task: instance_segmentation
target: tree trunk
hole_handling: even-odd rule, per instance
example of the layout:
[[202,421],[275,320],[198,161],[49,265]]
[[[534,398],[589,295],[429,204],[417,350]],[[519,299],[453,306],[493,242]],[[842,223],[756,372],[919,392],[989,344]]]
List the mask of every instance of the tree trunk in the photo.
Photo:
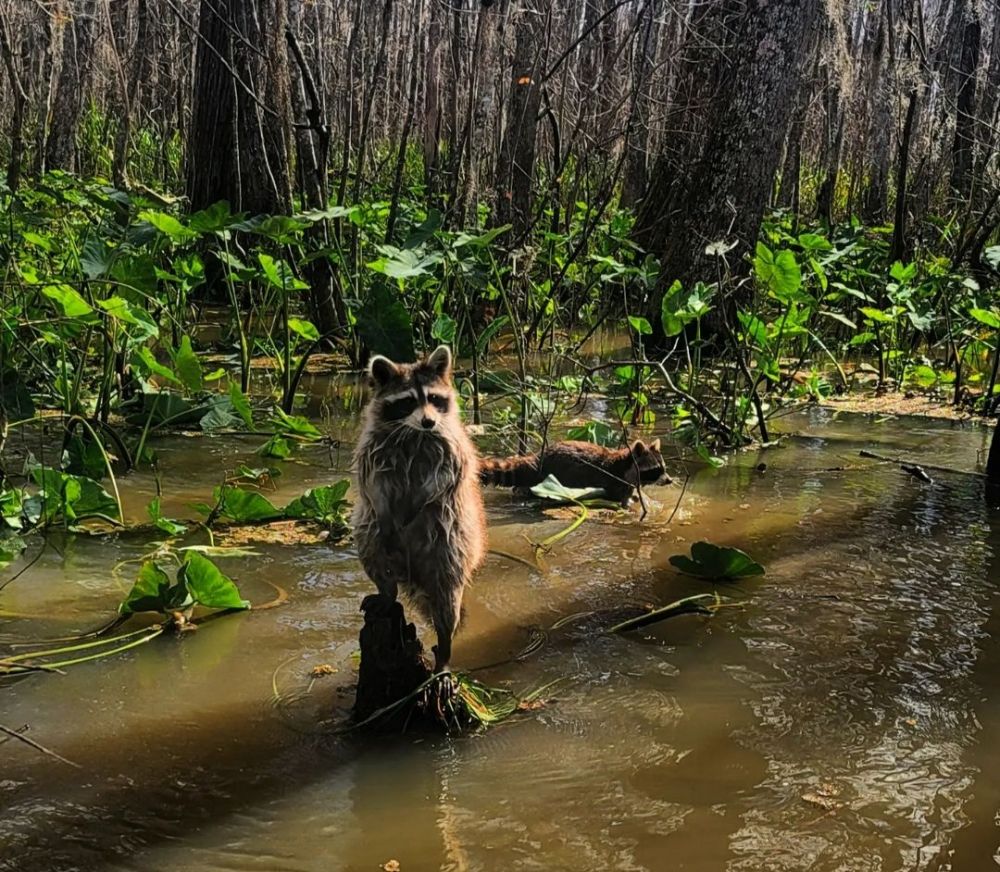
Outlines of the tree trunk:
[[952,150],[953,162],[951,176],[951,190],[959,201],[968,202],[971,194],[973,178],[972,172],[976,129],[976,78],[979,62],[981,27],[977,14],[973,8],[962,30],[962,42],[958,74],[958,88],[956,107],[955,135]]
[[535,159],[537,124],[541,101],[541,80],[545,67],[542,56],[545,22],[545,17],[533,0],[526,0],[519,7],[515,24],[515,50],[512,68],[511,88],[498,168],[496,224],[512,224],[511,240],[519,240],[531,226],[531,198]]
[[[753,248],[770,194],[791,120],[791,108],[804,70],[808,67],[807,36],[819,16],[820,0],[719,0],[715,14],[706,18],[709,24],[730,23],[736,41],[715,58],[714,66],[706,76],[719,84],[702,124],[691,125],[704,131],[703,155],[683,176],[673,178],[673,194],[658,202],[647,196],[644,224],[658,223],[665,236],[660,277],[649,314],[651,323],[660,325],[659,306],[664,292],[676,278],[687,288],[699,281],[714,282],[718,268],[716,259],[705,254],[706,245],[724,239],[736,244],[727,257],[736,274],[746,271],[745,255]],[[751,287],[747,283],[726,303],[727,307],[745,303]],[[703,41],[707,33],[691,31],[688,38]],[[638,238],[644,244],[649,238],[640,226]]]
[[234,210],[255,213],[274,213],[290,211],[291,195],[289,172],[289,81],[285,36],[287,17],[286,0],[201,0],[192,122],[188,132],[187,191],[192,210],[226,199]]
[[9,79],[10,89],[13,95],[13,107],[9,137],[10,149],[6,178],[7,189],[12,193],[17,190],[21,173],[24,143],[23,134],[25,111],[27,96],[23,88],[15,60],[9,33],[7,16],[0,9],[0,54]]
[[51,120],[47,135],[45,164],[47,169],[79,170],[76,141],[80,119],[90,82],[97,28],[97,0],[76,0],[70,5],[71,21],[63,25],[63,40],[59,72],[52,105]]

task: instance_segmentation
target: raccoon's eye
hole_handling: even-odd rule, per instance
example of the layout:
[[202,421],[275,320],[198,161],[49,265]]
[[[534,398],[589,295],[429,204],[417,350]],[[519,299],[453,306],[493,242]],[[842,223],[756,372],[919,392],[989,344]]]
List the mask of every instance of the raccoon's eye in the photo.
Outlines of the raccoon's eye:
[[438,394],[428,394],[427,397],[428,401],[438,410],[442,413],[447,413],[449,406],[449,398]]
[[388,420],[401,420],[409,416],[417,408],[417,399],[413,396],[409,396],[386,402],[383,407],[384,413],[384,417]]

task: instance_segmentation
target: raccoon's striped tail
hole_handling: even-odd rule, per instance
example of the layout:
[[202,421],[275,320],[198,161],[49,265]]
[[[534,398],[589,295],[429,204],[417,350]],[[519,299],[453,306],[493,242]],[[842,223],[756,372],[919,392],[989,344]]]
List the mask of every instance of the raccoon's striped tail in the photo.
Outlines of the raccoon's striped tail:
[[480,460],[479,475],[481,484],[503,487],[529,487],[540,483],[539,460],[536,455],[528,455],[503,458],[484,458]]

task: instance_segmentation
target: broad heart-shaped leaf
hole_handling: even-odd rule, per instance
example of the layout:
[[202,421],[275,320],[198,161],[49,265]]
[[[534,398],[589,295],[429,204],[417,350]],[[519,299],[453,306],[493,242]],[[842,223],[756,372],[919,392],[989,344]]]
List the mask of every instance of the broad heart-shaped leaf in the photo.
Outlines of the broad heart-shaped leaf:
[[791,302],[802,284],[801,270],[792,251],[785,249],[774,253],[762,242],[758,242],[753,263],[758,279],[775,298],[784,303]]
[[90,305],[73,287],[63,284],[46,286],[42,290],[42,294],[55,302],[59,307],[66,318],[90,319],[94,318],[94,310]]
[[219,506],[218,516],[239,523],[281,518],[282,514],[271,502],[259,493],[228,486],[223,486],[214,490],[214,496]]
[[859,307],[859,312],[872,322],[885,323],[893,323],[895,320],[892,315],[876,308],[870,307]]
[[394,361],[405,362],[414,360],[413,330],[410,314],[402,303],[399,293],[383,280],[379,279],[374,282],[364,303],[357,315],[357,332],[371,353],[384,355]]
[[120,519],[117,501],[97,483],[88,477],[69,474],[51,468],[37,467],[30,473],[36,484],[42,489],[44,496],[45,519],[52,521],[61,518],[68,522],[83,520],[89,517],[102,516]]
[[602,496],[604,492],[599,489],[581,488],[570,488],[565,486],[553,475],[549,475],[540,483],[530,488],[534,495],[542,498],[560,502],[578,502],[585,499],[596,498]]
[[345,497],[349,487],[349,481],[345,479],[333,485],[319,487],[308,490],[290,503],[284,510],[285,517],[292,519],[309,519],[323,522],[336,518],[346,504]]
[[168,602],[171,586],[170,578],[153,560],[147,560],[142,565],[131,590],[119,607],[119,615],[126,616],[141,612],[165,612],[169,607]]
[[147,513],[154,524],[157,528],[171,536],[179,535],[187,531],[187,526],[162,515],[161,508],[161,501],[159,496],[152,499],[147,506]]
[[431,328],[431,334],[432,338],[439,342],[450,345],[454,343],[457,331],[457,322],[451,317],[442,313],[435,320]]
[[316,341],[320,339],[320,335],[316,326],[311,322],[307,320],[298,318],[288,318],[288,326],[290,331],[309,341]]
[[203,390],[203,376],[200,362],[193,351],[190,338],[186,335],[182,338],[180,347],[173,353],[173,360],[176,373],[186,388],[193,393]]
[[138,217],[142,220],[146,221],[174,242],[183,242],[195,238],[197,233],[186,227],[176,218],[164,212],[148,210],[140,212]]
[[683,332],[687,324],[694,320],[694,316],[686,309],[682,286],[679,280],[675,280],[664,295],[661,302],[661,319],[665,337],[671,337],[676,336]]
[[631,328],[641,335],[651,335],[653,331],[649,321],[645,318],[638,316],[628,316],[628,320]]
[[969,315],[979,322],[994,329],[1000,328],[1000,316],[996,311],[978,308],[970,308]]
[[232,580],[221,572],[214,562],[195,551],[189,551],[185,562],[180,569],[178,577],[183,580],[193,600],[204,607],[222,609],[250,609],[250,603],[242,598],[236,585]]
[[765,568],[739,549],[716,545],[703,541],[692,544],[690,557],[683,555],[670,556],[669,562],[684,573],[707,579],[735,579],[765,574]]

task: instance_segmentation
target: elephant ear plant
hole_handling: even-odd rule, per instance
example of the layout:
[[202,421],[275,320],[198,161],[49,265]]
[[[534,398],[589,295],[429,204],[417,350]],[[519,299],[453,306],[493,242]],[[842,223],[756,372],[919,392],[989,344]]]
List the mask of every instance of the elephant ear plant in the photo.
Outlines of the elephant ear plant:
[[[75,638],[74,644],[8,656],[0,655],[0,679],[40,672],[59,672],[68,667],[117,655],[151,641],[169,630],[182,631],[196,629],[201,619],[250,609],[250,603],[242,597],[236,583],[221,571],[215,562],[195,549],[189,548],[176,552],[165,548],[143,561],[131,589],[119,606],[117,618],[101,630]],[[134,616],[147,613],[159,615],[159,621],[136,630],[112,636],[105,635]],[[172,561],[177,564],[171,575],[161,561]],[[195,609],[210,610],[204,618],[194,617]]]

